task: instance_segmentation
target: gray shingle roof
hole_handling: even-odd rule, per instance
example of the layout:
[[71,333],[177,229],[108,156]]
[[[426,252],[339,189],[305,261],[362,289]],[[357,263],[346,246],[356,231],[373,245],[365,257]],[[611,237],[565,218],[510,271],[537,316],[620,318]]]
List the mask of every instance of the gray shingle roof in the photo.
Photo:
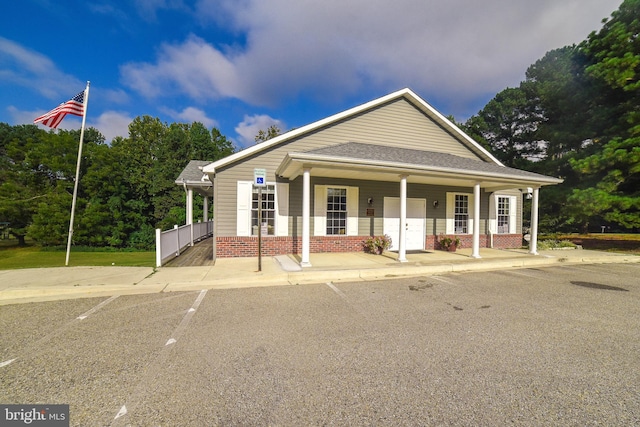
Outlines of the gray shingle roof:
[[358,159],[369,162],[394,163],[427,167],[454,169],[509,175],[520,178],[550,178],[543,175],[518,169],[501,166],[497,164],[474,159],[461,157],[446,153],[417,150],[353,142],[341,144],[308,151],[306,154],[311,154],[332,157]]
[[188,182],[201,182],[204,174],[200,168],[211,163],[210,161],[196,160],[191,160],[183,170],[178,177],[175,182],[181,184],[183,181]]

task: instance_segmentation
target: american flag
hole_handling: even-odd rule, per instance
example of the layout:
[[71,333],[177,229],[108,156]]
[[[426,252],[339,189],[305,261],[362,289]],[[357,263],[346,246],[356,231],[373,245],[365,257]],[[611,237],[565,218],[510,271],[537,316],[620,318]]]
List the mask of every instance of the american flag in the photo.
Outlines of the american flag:
[[52,128],[56,128],[60,124],[67,114],[70,114],[78,116],[83,116],[84,112],[84,98],[85,92],[82,91],[67,102],[61,104],[57,107],[43,115],[34,119],[34,123],[41,123]]

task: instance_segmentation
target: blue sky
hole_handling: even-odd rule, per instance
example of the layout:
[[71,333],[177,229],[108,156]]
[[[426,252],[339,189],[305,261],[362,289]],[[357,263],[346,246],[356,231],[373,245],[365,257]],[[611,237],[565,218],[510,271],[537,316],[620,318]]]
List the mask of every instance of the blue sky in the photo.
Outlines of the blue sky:
[[[136,0],[102,1],[20,0],[3,5],[0,15],[0,123],[25,124],[83,90],[88,79],[91,83],[86,125],[98,128],[110,141],[115,135],[127,136],[127,126],[135,116],[150,115],[169,123],[200,121],[208,127],[217,127],[240,148],[252,145],[257,131],[275,123],[283,130],[299,127],[407,86],[441,112],[462,121],[476,113],[500,90],[517,85],[524,77],[526,68],[550,50],[582,41],[619,7],[621,0],[385,0]],[[69,115],[59,128],[80,128],[80,119]]]

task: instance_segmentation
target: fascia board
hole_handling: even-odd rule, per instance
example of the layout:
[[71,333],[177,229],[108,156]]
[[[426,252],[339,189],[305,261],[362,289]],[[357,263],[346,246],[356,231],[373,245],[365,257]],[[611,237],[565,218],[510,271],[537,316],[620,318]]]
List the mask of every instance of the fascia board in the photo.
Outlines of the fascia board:
[[358,169],[372,169],[383,170],[400,174],[410,174],[411,170],[421,174],[429,173],[444,176],[456,175],[466,177],[471,180],[476,180],[495,179],[521,183],[534,183],[537,185],[549,185],[563,183],[562,179],[551,177],[527,177],[493,172],[477,171],[433,166],[423,167],[416,165],[408,165],[404,163],[379,161],[363,164],[363,160],[357,158],[337,157],[317,155],[310,155],[303,153],[289,153],[281,165],[277,170],[283,170],[295,161],[304,163],[310,167],[328,164],[339,164],[345,168]]

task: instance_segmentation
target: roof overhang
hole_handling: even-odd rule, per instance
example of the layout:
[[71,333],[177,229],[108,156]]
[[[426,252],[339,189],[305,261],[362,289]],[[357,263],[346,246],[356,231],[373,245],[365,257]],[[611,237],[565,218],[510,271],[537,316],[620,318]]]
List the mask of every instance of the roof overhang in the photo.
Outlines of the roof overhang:
[[186,189],[190,189],[201,195],[206,196],[212,196],[212,183],[208,179],[205,181],[199,181],[177,180],[176,179],[175,184],[183,186]]
[[209,161],[193,160],[188,163],[175,181],[175,184],[182,186],[186,189],[190,189],[204,196],[212,196],[212,183],[208,175],[203,172],[203,167],[210,163]]
[[402,176],[406,176],[409,183],[466,187],[479,183],[481,187],[487,191],[494,191],[517,188],[538,187],[546,185],[555,185],[561,183],[562,179],[535,174],[519,176],[509,173],[510,169],[495,165],[497,170],[487,171],[437,166],[401,163],[390,161],[356,158],[308,153],[288,153],[276,171],[276,175],[291,180],[301,175],[305,168],[310,168],[314,176],[361,180],[398,182]]

